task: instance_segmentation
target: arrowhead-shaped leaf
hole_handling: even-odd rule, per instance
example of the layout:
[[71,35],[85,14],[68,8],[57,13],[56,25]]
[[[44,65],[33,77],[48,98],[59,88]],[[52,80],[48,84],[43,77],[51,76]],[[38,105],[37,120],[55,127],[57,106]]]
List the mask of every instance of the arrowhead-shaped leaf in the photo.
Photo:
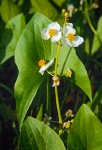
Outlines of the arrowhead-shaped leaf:
[[24,149],[31,150],[65,150],[64,144],[63,143],[59,137],[50,127],[39,121],[30,117],[28,117],[26,121],[25,121],[21,131],[19,147],[20,150],[26,150]]
[[18,67],[19,71],[19,73],[17,81],[15,87],[16,105],[18,118],[20,126],[21,126],[27,111],[29,108],[36,94],[38,89],[43,81],[45,79],[46,75],[42,76],[43,75],[39,74],[39,68],[37,64],[40,59],[50,60],[48,59],[51,58],[51,42],[49,41],[43,41],[41,37],[41,32],[44,27],[51,22],[49,19],[44,16],[36,13],[29,23],[22,34],[20,39],[17,45],[15,56],[15,61]]
[[102,148],[102,125],[100,121],[98,119],[90,109],[87,105],[83,104],[76,115],[76,116],[73,123],[68,136],[68,149],[71,150],[101,150]]

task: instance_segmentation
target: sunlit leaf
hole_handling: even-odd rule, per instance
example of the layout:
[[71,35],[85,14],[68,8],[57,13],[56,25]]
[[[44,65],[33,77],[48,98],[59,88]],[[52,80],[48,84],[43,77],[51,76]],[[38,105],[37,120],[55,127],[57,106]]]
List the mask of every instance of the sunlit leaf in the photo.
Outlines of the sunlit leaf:
[[59,64],[58,68],[59,74],[64,75],[67,70],[67,68],[69,68],[73,70],[72,78],[72,82],[79,86],[87,95],[90,99],[91,100],[92,100],[91,89],[90,81],[89,80],[85,67],[79,58],[77,57],[76,52],[74,48],[62,47],[61,48],[61,49],[59,57]]
[[90,109],[87,105],[83,104],[76,115],[73,123],[68,136],[68,149],[71,150],[76,150],[74,149],[81,150],[101,150],[102,148],[102,125],[100,121],[98,119]]
[[19,70],[19,74],[15,87],[16,105],[17,110],[18,118],[20,125],[21,126],[27,111],[29,108],[36,94],[38,89],[45,78],[46,77],[46,73],[43,77],[39,72],[39,67],[37,64],[40,59],[50,60],[51,56],[51,42],[49,41],[43,41],[41,37],[41,32],[44,27],[51,22],[49,19],[44,16],[37,13],[34,16],[29,23],[21,36],[21,37],[17,45],[15,57],[15,60]]
[[21,131],[19,147],[20,150],[24,150],[26,149],[33,150],[31,149],[36,150],[65,150],[64,144],[63,143],[57,134],[49,127],[43,123],[37,120],[30,117],[28,117],[26,121],[25,121]]

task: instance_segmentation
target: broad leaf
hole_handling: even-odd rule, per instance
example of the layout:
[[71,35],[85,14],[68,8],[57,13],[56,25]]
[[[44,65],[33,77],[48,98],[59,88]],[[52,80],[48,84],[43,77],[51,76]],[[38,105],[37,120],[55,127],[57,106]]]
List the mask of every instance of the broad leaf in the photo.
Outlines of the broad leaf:
[[4,31],[1,41],[0,56],[0,63],[3,63],[7,60],[14,55],[15,49],[20,36],[22,32],[26,25],[25,20],[25,18],[23,14],[20,14],[10,20],[7,24]]
[[34,10],[34,12],[39,12],[50,18],[55,18],[57,15],[58,14],[57,11],[50,2],[49,0],[35,0],[37,1],[33,0],[30,0]]
[[38,89],[43,81],[45,79],[46,75],[42,76],[43,75],[39,74],[39,68],[37,64],[40,59],[50,60],[51,58],[51,42],[49,41],[43,41],[41,37],[41,32],[44,27],[51,22],[51,21],[44,16],[37,13],[34,16],[29,23],[25,29],[17,45],[15,56],[15,61],[17,65],[19,70],[19,74],[15,87],[16,105],[17,110],[18,118],[20,125],[21,126],[27,111],[34,98],[36,94]]
[[26,121],[25,121],[21,131],[19,147],[20,150],[26,150],[24,149],[35,150],[65,150],[64,144],[63,143],[57,134],[48,126],[41,122],[37,120],[32,118],[33,117],[28,117]]
[[76,150],[74,149],[81,150],[101,150],[102,148],[102,125],[100,121],[98,119],[90,109],[87,105],[83,104],[76,115],[76,116],[73,123],[71,128],[69,132],[68,139],[68,149],[71,150]]
[[2,0],[1,5],[1,16],[4,22],[7,22],[12,18],[17,15],[20,11],[19,7],[14,3],[10,0]]
[[93,54],[98,50],[101,45],[102,47],[102,35],[101,37],[102,33],[102,16],[101,16],[98,23],[97,31],[97,35],[94,36],[92,47],[92,51],[91,49],[92,54]]
[[59,59],[59,63],[58,70],[59,74],[63,75],[63,73],[64,75],[68,67],[69,68],[73,70],[73,72],[72,79],[71,79],[73,83],[74,83],[80,87],[87,95],[90,99],[91,100],[92,100],[91,91],[90,81],[89,80],[85,67],[79,58],[77,57],[76,52],[74,48],[62,47],[61,48]]

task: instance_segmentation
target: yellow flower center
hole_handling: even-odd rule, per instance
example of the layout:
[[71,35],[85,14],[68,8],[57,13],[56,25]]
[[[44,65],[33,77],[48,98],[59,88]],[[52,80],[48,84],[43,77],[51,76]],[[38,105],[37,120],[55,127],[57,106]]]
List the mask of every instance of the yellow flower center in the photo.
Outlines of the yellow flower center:
[[54,29],[50,29],[49,31],[49,35],[52,36],[54,36],[56,34],[56,30]]
[[74,40],[75,37],[74,34],[70,33],[69,35],[68,33],[67,39],[70,41]]
[[38,64],[40,67],[44,66],[46,62],[44,61],[46,60],[40,60],[38,63]]

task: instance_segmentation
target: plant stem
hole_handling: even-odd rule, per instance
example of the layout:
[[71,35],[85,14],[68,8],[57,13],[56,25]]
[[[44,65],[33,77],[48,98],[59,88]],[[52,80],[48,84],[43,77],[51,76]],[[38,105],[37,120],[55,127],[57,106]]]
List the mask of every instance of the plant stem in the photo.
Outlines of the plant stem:
[[92,31],[96,36],[97,34],[97,33],[92,24],[88,14],[88,11],[86,9],[85,13],[88,23]]
[[55,66],[55,76],[57,76],[57,71],[58,59],[60,48],[60,47],[61,46],[59,42],[57,51],[56,55],[56,59]]
[[59,103],[58,93],[58,89],[56,85],[55,87],[55,91],[56,101],[57,112],[58,112],[59,123],[62,123],[62,119],[61,114]]
[[93,26],[91,21],[89,17],[88,11],[87,7],[88,8],[87,0],[85,0],[85,14],[89,25],[92,31],[96,36],[97,34],[97,33]]
[[47,76],[47,83],[46,88],[47,92],[46,99],[46,111],[47,115],[50,115],[50,98],[49,93],[50,95],[49,91],[50,93],[49,86],[49,76]]
[[[58,89],[56,85],[55,87],[55,91],[56,105],[58,114],[59,122],[60,123],[62,123],[62,119],[61,114],[59,103],[58,93]],[[59,42],[58,47],[56,55],[55,69],[55,76],[57,76],[57,71],[58,59],[60,48],[61,45],[60,44]]]
[[88,9],[87,0],[85,0],[85,15],[87,19],[89,26],[92,31],[97,37],[100,43],[101,46],[102,44],[102,42],[97,32],[93,26],[88,13],[88,11],[87,7]]

